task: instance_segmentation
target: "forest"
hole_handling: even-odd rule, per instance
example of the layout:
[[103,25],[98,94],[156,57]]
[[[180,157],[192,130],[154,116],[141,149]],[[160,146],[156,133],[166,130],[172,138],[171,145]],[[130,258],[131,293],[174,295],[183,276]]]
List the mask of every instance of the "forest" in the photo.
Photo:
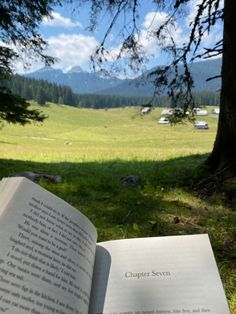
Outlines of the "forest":
[[[43,106],[48,102],[59,104],[63,104],[83,108],[92,108],[96,109],[125,107],[130,106],[140,106],[151,105],[155,107],[171,107],[171,100],[168,96],[162,95],[151,97],[139,97],[135,96],[131,97],[112,95],[90,94],[75,94],[70,87],[63,85],[58,85],[54,83],[50,83],[44,80],[34,79],[18,75],[13,75],[10,80],[5,81],[1,83],[6,87],[11,90],[11,92],[27,100],[32,100]],[[219,92],[207,91],[193,92],[194,99],[197,106],[207,106],[205,105],[215,106],[219,105]]]

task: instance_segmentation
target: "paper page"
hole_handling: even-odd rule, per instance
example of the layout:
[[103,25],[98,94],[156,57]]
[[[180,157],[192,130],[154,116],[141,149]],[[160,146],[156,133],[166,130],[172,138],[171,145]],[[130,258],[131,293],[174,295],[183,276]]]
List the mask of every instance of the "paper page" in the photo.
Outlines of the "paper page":
[[0,182],[0,216],[1,216],[8,204],[18,187],[20,183],[20,181],[10,180],[7,178],[3,178]]
[[64,201],[26,179],[20,178],[10,178],[9,183],[10,188],[14,182],[19,185],[7,207],[1,215],[0,226],[0,313],[17,314],[29,313],[38,314],[52,313],[67,314],[82,314],[88,313],[89,302],[96,244],[96,231],[93,225],[86,217]]
[[178,236],[122,240],[98,243],[95,262],[92,294],[91,299],[90,314],[173,314],[192,313],[229,314],[229,310],[209,240],[207,235],[195,235],[191,236]]

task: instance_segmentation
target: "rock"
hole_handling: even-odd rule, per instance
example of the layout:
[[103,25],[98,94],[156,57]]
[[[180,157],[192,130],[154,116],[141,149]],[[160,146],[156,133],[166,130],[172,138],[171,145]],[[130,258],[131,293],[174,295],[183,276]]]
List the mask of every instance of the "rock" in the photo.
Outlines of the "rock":
[[120,178],[120,182],[122,186],[127,187],[133,186],[131,187],[140,186],[142,183],[141,178],[135,175],[126,175],[128,176],[124,176]]
[[11,176],[12,177],[23,177],[27,178],[32,181],[36,183],[39,183],[41,179],[42,180],[49,183],[60,183],[61,181],[61,176],[57,175],[52,175],[44,173],[37,172],[33,172],[29,171],[27,172],[17,173]]
[[180,220],[178,216],[175,216],[173,219],[173,223],[176,224],[180,223]]

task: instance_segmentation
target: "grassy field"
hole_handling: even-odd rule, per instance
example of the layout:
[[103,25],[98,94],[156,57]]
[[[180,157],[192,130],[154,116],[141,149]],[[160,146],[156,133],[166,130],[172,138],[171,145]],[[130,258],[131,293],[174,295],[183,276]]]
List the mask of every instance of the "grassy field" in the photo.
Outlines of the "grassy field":
[[165,160],[182,156],[206,153],[211,150],[216,130],[216,116],[210,116],[205,119],[209,122],[210,130],[204,131],[195,130],[191,124],[180,125],[173,127],[166,125],[158,125],[157,121],[160,116],[161,110],[159,109],[154,110],[150,115],[141,118],[137,108],[112,109],[108,110],[78,109],[61,106],[51,105],[43,110],[50,117],[46,121],[43,126],[36,126],[32,125],[23,127],[8,125],[3,128],[0,133],[1,153],[2,158],[10,158],[24,160],[51,162],[55,162],[68,161],[72,162],[108,160],[120,159],[125,160]]
[[[196,183],[205,175],[202,163],[212,148],[217,126],[217,117],[212,115],[198,119],[208,121],[209,130],[195,130],[191,124],[184,124],[172,127],[168,125],[157,124],[162,109],[155,109],[149,115],[141,117],[137,108],[132,108],[101,110],[69,108],[65,106],[51,105],[43,109],[49,117],[43,125],[30,125],[25,127],[6,125],[0,132],[0,148],[1,156],[0,173],[1,177],[24,171],[40,171],[63,176],[61,184],[42,184],[46,188],[78,208],[90,218],[97,228],[100,241],[104,240],[137,237],[203,233],[209,234],[225,288],[232,313],[236,313],[236,226],[236,199],[235,182],[229,181],[220,186],[214,191],[206,190],[196,191]],[[130,174],[141,177],[141,184],[136,187],[125,187],[121,185],[120,178]]]

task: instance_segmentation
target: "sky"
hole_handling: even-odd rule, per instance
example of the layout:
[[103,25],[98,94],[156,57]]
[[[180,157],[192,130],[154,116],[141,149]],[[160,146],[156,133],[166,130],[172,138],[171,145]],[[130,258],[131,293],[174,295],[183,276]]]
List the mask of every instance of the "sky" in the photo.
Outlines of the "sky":
[[[67,5],[62,7],[55,7],[51,15],[51,19],[44,18],[39,28],[39,31],[48,43],[47,53],[52,56],[57,58],[58,61],[52,67],[59,69],[65,72],[76,66],[80,66],[84,71],[92,71],[92,65],[90,59],[96,48],[102,40],[107,30],[112,17],[106,12],[102,12],[99,18],[97,27],[93,32],[89,32],[87,28],[89,25],[89,9],[86,5],[78,10],[74,7]],[[162,65],[168,63],[168,56],[162,53],[153,34],[157,27],[166,20],[169,16],[164,7],[157,9],[155,4],[150,0],[145,0],[139,10],[139,17],[137,23],[139,30],[139,39],[144,49],[147,60],[145,64],[145,70],[158,65]],[[177,20],[169,27],[168,31],[179,45],[183,44],[188,39],[189,24],[197,10],[197,6],[200,0],[191,0],[181,18]],[[119,36],[125,21],[128,29],[131,18],[128,14],[125,18],[122,14],[116,25],[107,38],[106,44],[109,51],[108,62],[104,67],[111,64],[119,50],[120,44]],[[210,46],[222,38],[222,25],[217,24],[209,35],[204,35],[202,47]],[[34,71],[45,66],[40,62],[33,61],[30,68],[24,69],[22,61],[16,64],[16,72],[21,73]],[[118,67],[123,67],[128,57],[124,54]],[[169,38],[164,42],[168,45]]]

